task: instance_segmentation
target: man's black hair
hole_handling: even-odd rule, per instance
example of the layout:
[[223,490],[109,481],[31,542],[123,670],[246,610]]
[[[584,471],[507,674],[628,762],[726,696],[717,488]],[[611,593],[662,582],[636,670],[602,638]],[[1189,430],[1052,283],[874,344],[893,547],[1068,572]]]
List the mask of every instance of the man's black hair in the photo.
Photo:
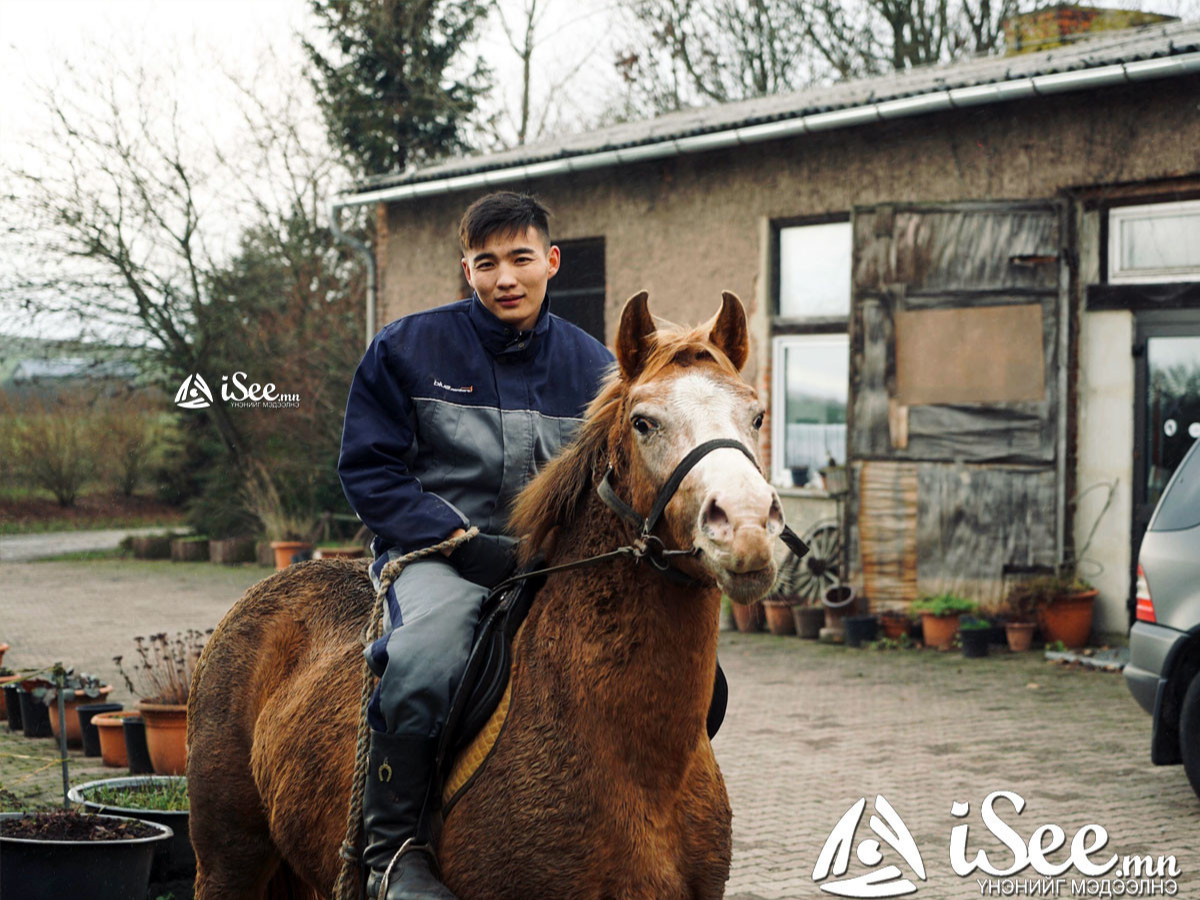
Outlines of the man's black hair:
[[490,237],[498,233],[507,234],[520,233],[531,227],[537,229],[542,236],[546,246],[550,246],[549,211],[531,195],[508,191],[500,191],[483,196],[470,205],[462,217],[459,228],[459,239],[463,250],[482,247]]

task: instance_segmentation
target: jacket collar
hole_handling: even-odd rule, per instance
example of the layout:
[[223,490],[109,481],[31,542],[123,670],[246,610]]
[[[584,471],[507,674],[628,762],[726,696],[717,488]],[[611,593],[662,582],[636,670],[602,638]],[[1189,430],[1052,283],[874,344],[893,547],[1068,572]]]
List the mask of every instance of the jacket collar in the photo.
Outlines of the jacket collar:
[[550,327],[550,298],[547,294],[533,328],[522,332],[500,321],[479,299],[477,294],[473,293],[468,311],[469,318],[486,351],[497,359],[514,360],[526,359],[535,354]]

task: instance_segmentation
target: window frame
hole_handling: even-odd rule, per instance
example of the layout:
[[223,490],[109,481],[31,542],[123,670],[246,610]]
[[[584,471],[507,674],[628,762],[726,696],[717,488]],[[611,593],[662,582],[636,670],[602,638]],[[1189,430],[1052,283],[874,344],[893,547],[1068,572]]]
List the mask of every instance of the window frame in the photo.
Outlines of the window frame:
[[1183,199],[1133,203],[1107,208],[1104,222],[1106,233],[1104,276],[1108,284],[1144,284],[1200,281],[1200,262],[1190,268],[1167,270],[1141,269],[1120,269],[1121,249],[1121,221],[1130,219],[1167,217],[1184,212],[1196,211],[1200,215],[1200,199]]
[[[786,228],[845,223],[851,228],[851,266],[853,270],[853,222],[850,211],[803,216],[785,217],[770,220],[770,345],[771,349],[770,412],[771,432],[770,475],[771,483],[781,490],[805,497],[819,498],[832,496],[829,491],[801,486],[785,487],[786,407],[786,370],[783,348],[791,344],[801,344],[805,339],[844,337],[849,355],[850,308],[844,316],[781,317],[781,232]],[[849,401],[849,382],[847,382],[847,405]]]

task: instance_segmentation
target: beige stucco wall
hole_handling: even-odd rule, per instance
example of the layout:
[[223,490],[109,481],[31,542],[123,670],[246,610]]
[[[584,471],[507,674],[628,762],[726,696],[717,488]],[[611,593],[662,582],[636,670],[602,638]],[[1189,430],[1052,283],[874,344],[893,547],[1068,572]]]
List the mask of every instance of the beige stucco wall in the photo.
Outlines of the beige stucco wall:
[[[553,212],[552,229],[557,240],[604,236],[606,251],[606,327],[611,340],[623,302],[639,289],[649,290],[653,312],[675,321],[696,322],[716,311],[723,288],[739,293],[750,311],[753,349],[746,375],[766,395],[768,386],[769,314],[770,220],[848,211],[861,205],[1055,197],[1072,188],[1171,179],[1200,173],[1200,78],[1192,77],[1096,92],[1074,93],[913,119],[512,185],[538,194]],[[1080,314],[1077,490],[1114,477],[1120,481],[1117,500],[1104,518],[1087,556],[1103,560],[1101,622],[1121,631],[1129,552],[1129,493],[1132,446],[1132,360],[1128,358],[1130,315],[1117,313]],[[456,223],[462,211],[482,190],[390,205],[381,247],[380,325],[409,312],[459,298]],[[788,498],[794,520],[827,516],[828,503],[806,510],[804,500]],[[1098,489],[1082,500],[1075,530],[1090,528],[1092,505],[1104,499]],[[1081,243],[1096,237],[1083,228]]]

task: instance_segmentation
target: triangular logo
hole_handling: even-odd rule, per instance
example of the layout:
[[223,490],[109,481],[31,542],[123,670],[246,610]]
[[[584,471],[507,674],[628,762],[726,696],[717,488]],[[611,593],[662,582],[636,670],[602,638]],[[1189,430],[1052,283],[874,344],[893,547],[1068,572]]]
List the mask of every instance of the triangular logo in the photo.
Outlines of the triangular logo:
[[[915,892],[917,888],[895,864],[878,868],[884,860],[880,840],[873,838],[862,841],[856,848],[857,861],[873,871],[851,878],[843,878],[849,868],[851,850],[854,845],[856,831],[866,806],[866,798],[861,798],[846,811],[824,844],[812,875],[814,882],[820,882],[832,874],[837,878],[819,887],[822,891],[839,896],[854,898],[877,898],[897,897]],[[926,880],[925,868],[915,841],[905,825],[888,801],[880,794],[875,800],[876,815],[871,815],[870,828],[874,834],[893,849],[921,880]]]
[[203,409],[213,406],[213,396],[208,386],[200,374],[196,373],[186,377],[176,393],[174,401],[177,406],[184,409]]

